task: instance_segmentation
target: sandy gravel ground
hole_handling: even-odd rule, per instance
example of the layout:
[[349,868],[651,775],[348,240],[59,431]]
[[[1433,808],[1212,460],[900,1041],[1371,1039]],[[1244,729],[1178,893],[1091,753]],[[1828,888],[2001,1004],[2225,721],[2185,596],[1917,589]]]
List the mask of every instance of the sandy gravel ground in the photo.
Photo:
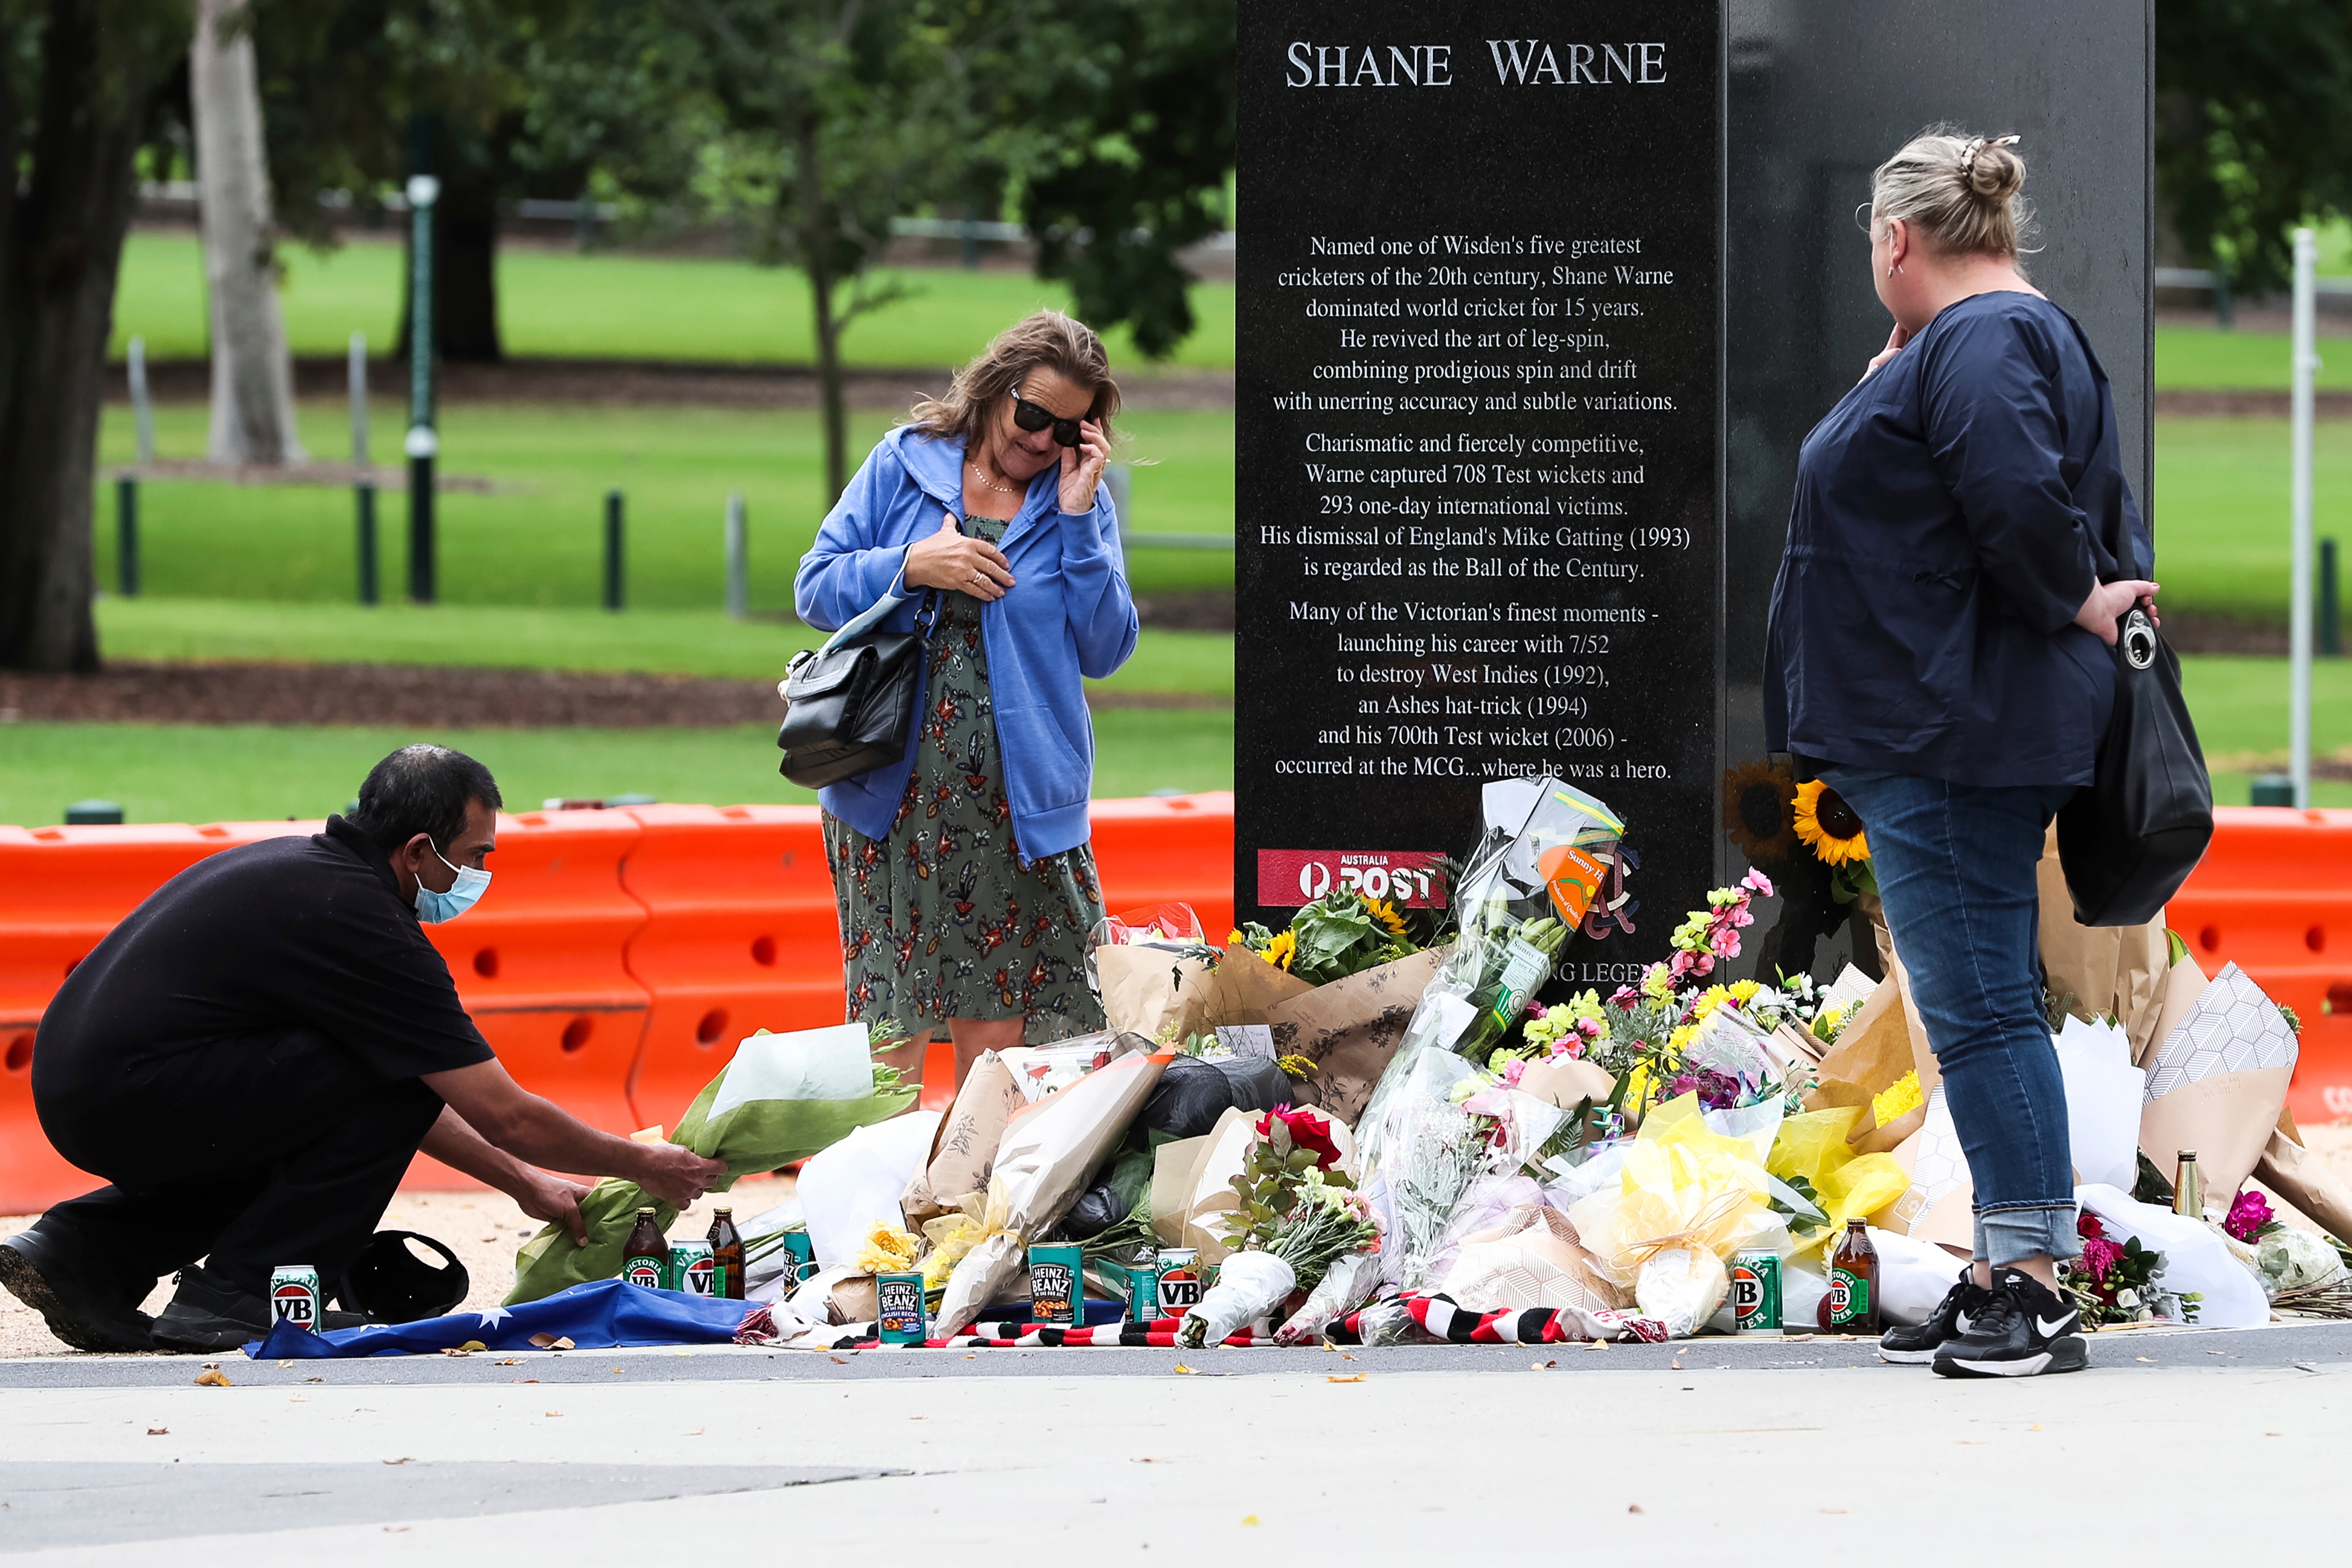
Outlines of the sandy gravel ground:
[[[467,1269],[472,1288],[464,1305],[479,1308],[499,1302],[513,1284],[515,1250],[541,1228],[502,1194],[488,1191],[429,1193],[404,1191],[396,1195],[378,1228],[410,1230],[436,1237],[457,1252]],[[730,1194],[707,1196],[670,1227],[674,1238],[703,1235],[709,1227],[711,1208],[722,1202],[733,1205],[739,1224],[793,1195],[791,1178],[746,1178]],[[0,1357],[76,1353],[50,1335],[39,1316],[0,1290]],[[173,1294],[169,1278],[161,1281],[144,1306],[151,1314],[161,1311]],[[0,1216],[0,1235],[12,1235],[28,1226],[36,1215]]]

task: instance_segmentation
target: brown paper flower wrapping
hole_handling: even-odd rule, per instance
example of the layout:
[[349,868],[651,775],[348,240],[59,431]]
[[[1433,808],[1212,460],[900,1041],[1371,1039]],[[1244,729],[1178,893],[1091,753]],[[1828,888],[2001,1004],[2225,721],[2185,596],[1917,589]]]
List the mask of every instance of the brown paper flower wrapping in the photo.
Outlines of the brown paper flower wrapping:
[[2183,1021],[2159,1047],[2149,1065],[2140,1126],[2140,1149],[2168,1176],[2182,1149],[2197,1150],[2210,1206],[2224,1207],[2254,1170],[2275,1130],[2298,1053],[2296,1037],[2276,1007],[2244,972],[2230,963],[2206,988]]
[[1094,954],[1108,1025],[1113,1031],[1131,1031],[1151,1039],[1179,1043],[1189,1035],[1205,1033],[1218,1025],[1266,1024],[1272,1005],[1315,991],[1314,985],[1267,963],[1238,942],[1214,956],[1184,954],[1167,948],[1141,945],[1097,947]]
[[1563,1212],[1544,1204],[1512,1208],[1499,1226],[1465,1237],[1441,1289],[1462,1307],[1475,1311],[1575,1308],[1588,1310],[1629,1309],[1633,1303],[1633,1292],[1611,1283],[1580,1245],[1575,1228]]
[[985,1189],[1005,1127],[1027,1101],[1009,1066],[995,1051],[983,1053],[973,1064],[947,1116],[942,1119],[924,1164],[917,1170],[900,1202],[908,1230],[920,1231],[926,1221],[950,1212],[959,1197]]
[[1265,1009],[1276,1058],[1303,1057],[1318,1068],[1300,1088],[1297,1103],[1322,1110],[1352,1126],[1360,1121],[1423,994],[1451,953],[1451,946],[1427,950],[1320,986]]

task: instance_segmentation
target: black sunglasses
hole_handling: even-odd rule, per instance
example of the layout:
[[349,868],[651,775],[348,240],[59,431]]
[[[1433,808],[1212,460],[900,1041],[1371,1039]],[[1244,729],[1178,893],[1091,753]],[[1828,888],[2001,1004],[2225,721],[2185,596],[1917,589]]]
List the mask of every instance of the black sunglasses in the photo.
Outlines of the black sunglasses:
[[1033,434],[1051,427],[1056,443],[1065,447],[1076,447],[1081,440],[1080,419],[1056,417],[1049,409],[1024,398],[1014,392],[1012,395],[1013,421],[1019,428]]

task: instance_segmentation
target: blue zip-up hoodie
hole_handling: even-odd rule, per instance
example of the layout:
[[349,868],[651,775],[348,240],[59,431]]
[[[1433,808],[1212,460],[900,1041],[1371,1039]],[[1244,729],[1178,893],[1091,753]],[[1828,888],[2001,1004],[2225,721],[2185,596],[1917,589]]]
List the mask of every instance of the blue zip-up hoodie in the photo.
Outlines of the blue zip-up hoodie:
[[[1012,591],[982,605],[982,631],[1014,834],[1022,864],[1087,843],[1094,747],[1082,679],[1107,679],[1130,657],[1139,642],[1139,620],[1129,588],[1108,486],[1100,484],[1090,513],[1060,512],[1058,462],[1034,479],[999,544],[1016,583]],[[963,443],[898,427],[870,452],[824,522],[795,575],[795,608],[802,621],[821,630],[835,631],[888,594],[905,596],[881,624],[890,632],[912,631],[922,595],[900,583],[907,546],[939,531],[944,511],[962,521]],[[824,809],[871,838],[887,838],[912,766],[927,701],[919,686],[906,756],[894,764],[845,780],[819,792]]]

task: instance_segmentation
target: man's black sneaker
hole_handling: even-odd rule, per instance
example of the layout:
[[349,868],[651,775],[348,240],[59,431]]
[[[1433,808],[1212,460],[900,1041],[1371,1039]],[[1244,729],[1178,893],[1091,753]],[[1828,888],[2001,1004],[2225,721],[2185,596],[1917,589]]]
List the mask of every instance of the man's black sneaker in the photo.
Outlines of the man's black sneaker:
[[1933,1359],[1936,1373],[1952,1377],[2012,1377],[2083,1370],[2087,1364],[2087,1352],[2076,1308],[2020,1269],[1996,1269],[1994,1285],[1981,1309],[1973,1313],[1969,1332],[1946,1344]]
[[[264,1338],[272,1325],[268,1305],[261,1296],[237,1289],[218,1273],[200,1265],[182,1270],[173,1300],[154,1321],[153,1337],[156,1347],[184,1351],[235,1351],[249,1342]],[[367,1321],[362,1314],[329,1310],[322,1314],[324,1329],[355,1328]]]
[[42,1316],[51,1333],[69,1346],[84,1352],[147,1352],[155,1349],[152,1336],[152,1321],[132,1302],[117,1300],[121,1293],[95,1286],[72,1264],[70,1246],[54,1236],[44,1235],[37,1226],[0,1242],[0,1285]]
[[1930,1364],[1948,1342],[1957,1341],[1970,1331],[1975,1318],[1982,1312],[1991,1291],[1974,1283],[1972,1266],[1962,1269],[1958,1281],[1925,1322],[1915,1326],[1898,1326],[1886,1331],[1880,1342],[1880,1356],[1885,1362],[1907,1364]]

